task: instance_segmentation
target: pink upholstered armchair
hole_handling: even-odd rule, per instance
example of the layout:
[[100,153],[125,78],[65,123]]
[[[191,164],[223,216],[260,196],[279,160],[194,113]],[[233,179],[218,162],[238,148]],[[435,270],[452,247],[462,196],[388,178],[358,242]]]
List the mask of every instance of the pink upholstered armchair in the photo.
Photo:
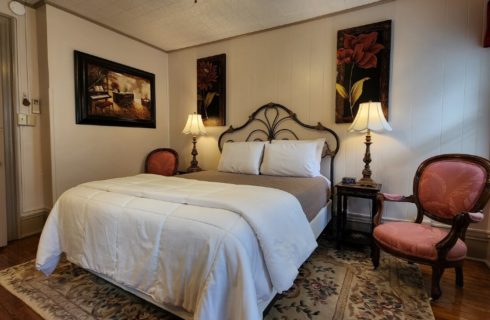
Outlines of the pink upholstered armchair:
[[[470,223],[480,222],[483,218],[482,210],[490,198],[490,161],[477,156],[460,154],[447,154],[433,157],[426,160],[419,166],[416,172],[413,184],[413,195],[407,196],[378,193],[378,212],[374,219],[374,229],[373,233],[374,243],[372,257],[372,261],[375,268],[379,265],[380,248],[389,253],[412,262],[432,265],[432,276],[431,295],[434,300],[441,296],[441,291],[439,283],[445,268],[455,268],[456,274],[456,286],[463,287],[463,263],[467,250],[464,240],[466,231]],[[411,202],[417,206],[417,216],[415,222],[388,222],[381,224],[384,201]],[[448,231],[425,224],[421,224],[424,215],[431,219],[452,226]]]
[[154,150],[150,152],[146,158],[145,165],[145,172],[148,173],[157,174],[167,176],[171,176],[177,174],[178,164],[178,154],[175,150],[168,148],[160,148]]

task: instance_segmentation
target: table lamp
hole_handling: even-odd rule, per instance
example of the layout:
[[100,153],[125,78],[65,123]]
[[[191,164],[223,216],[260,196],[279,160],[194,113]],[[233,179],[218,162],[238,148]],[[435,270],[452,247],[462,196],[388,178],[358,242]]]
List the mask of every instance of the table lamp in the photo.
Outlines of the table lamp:
[[187,122],[182,132],[185,134],[191,134],[193,139],[192,142],[193,144],[191,165],[188,167],[187,172],[194,172],[201,171],[201,169],[198,165],[198,161],[195,159],[198,154],[196,147],[196,137],[201,135],[205,135],[207,133],[200,114],[194,113],[188,116]]
[[380,102],[371,102],[361,103],[357,114],[352,124],[347,131],[352,132],[366,132],[366,138],[365,142],[366,148],[363,160],[365,164],[364,168],[362,172],[363,178],[357,183],[364,186],[376,186],[377,184],[371,177],[372,172],[370,168],[371,156],[370,150],[371,140],[371,130],[376,132],[386,130],[391,132],[392,128],[386,120],[383,113]]

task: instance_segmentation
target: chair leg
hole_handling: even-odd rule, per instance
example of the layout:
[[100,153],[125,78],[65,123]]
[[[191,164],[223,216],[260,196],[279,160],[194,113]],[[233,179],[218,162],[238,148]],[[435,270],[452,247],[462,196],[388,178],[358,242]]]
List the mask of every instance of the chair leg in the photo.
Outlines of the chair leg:
[[375,270],[376,269],[377,269],[379,265],[380,255],[380,249],[374,242],[371,246],[371,259]]
[[463,267],[461,266],[457,266],[459,267],[455,267],[456,277],[456,286],[459,287],[463,287],[464,283],[463,271]]
[[441,278],[444,271],[444,268],[443,268],[436,266],[432,266],[432,277],[431,294],[432,300],[436,300],[441,296],[440,281]]

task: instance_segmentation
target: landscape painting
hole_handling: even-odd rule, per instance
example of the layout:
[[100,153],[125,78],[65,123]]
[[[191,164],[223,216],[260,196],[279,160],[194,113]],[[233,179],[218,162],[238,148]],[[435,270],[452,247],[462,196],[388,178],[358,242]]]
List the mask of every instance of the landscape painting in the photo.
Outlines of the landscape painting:
[[100,125],[146,127],[155,128],[155,103],[154,74],[83,53],[75,50],[75,73],[76,95],[76,124],[93,124]]

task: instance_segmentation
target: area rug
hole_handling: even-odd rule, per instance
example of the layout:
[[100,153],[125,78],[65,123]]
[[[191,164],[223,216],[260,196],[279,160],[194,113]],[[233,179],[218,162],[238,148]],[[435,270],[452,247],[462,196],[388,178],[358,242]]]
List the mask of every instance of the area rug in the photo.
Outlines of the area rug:
[[[382,254],[379,268],[374,271],[367,250],[335,250],[331,244],[325,241],[321,241],[318,248],[302,267],[293,287],[277,299],[265,318],[269,320],[310,319],[434,319],[426,289],[425,291],[421,273],[417,266]],[[178,319],[178,318],[144,301],[76,266],[63,259],[54,274],[47,278],[34,269],[34,260],[0,271],[0,284],[22,300],[45,319],[62,320],[114,319],[123,320],[143,319],[147,320],[160,319]]]

